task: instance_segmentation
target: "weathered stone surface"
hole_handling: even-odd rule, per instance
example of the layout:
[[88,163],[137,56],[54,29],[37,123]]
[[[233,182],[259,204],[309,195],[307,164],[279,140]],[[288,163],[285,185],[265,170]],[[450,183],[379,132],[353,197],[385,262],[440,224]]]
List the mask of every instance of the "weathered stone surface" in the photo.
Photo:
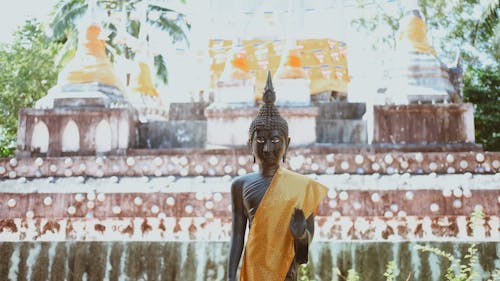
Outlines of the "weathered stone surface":
[[[217,242],[167,242],[130,242],[126,243],[118,242],[45,242],[23,243],[0,243],[0,253],[3,257],[0,270],[0,280],[54,280],[72,280],[76,281],[87,280],[95,281],[100,280],[190,280],[194,281],[203,280],[225,280],[226,276],[227,251],[228,247],[227,243]],[[19,259],[22,248],[28,248],[32,260],[20,259],[18,264],[11,261]],[[51,262],[58,267],[50,266]],[[24,275],[27,268],[28,276]],[[58,249],[53,253],[51,249]]]
[[[61,280],[56,277],[65,276],[66,280],[172,280],[210,281],[226,279],[227,271],[226,267],[229,247],[228,242],[197,242],[36,242],[0,243],[0,254],[3,258],[0,264],[0,280]],[[313,242],[310,248],[309,276],[318,280],[345,280],[348,270],[353,269],[358,274],[361,280],[386,280],[384,273],[389,262],[395,260],[396,267],[395,274],[398,280],[407,280],[409,275],[412,280],[445,280],[444,276],[450,264],[445,258],[414,248],[419,245],[443,250],[451,254],[465,264],[467,251],[473,244],[460,242],[428,242],[424,243],[406,242],[365,242],[361,243],[341,242]],[[499,242],[476,242],[480,264],[474,266],[483,281],[489,278],[495,269],[499,246]],[[25,258],[28,253],[31,259]]]
[[54,107],[58,108],[69,107],[75,108],[88,107],[105,107],[106,103],[105,99],[94,97],[96,98],[62,98],[54,99]]
[[[71,240],[73,236],[65,228],[70,220],[75,232],[78,232],[77,225],[86,224],[87,230],[73,234],[88,239],[102,240],[111,239],[124,240],[137,238],[149,231],[159,237],[167,237],[176,233],[159,228],[157,214],[159,210],[171,220],[176,221],[188,219],[190,224],[196,225],[197,230],[188,233],[199,237],[211,230],[190,219],[195,218],[205,220],[207,213],[220,220],[220,224],[230,223],[231,211],[227,208],[231,203],[228,183],[215,186],[205,183],[199,183],[192,179],[183,183],[169,183],[168,191],[145,193],[139,192],[144,185],[144,179],[121,178],[119,182],[113,182],[109,179],[89,179],[85,184],[88,190],[96,190],[90,198],[97,193],[102,193],[99,201],[82,198],[81,202],[75,202],[75,198],[79,198],[78,192],[68,193],[47,193],[48,188],[38,188],[43,192],[26,194],[0,193],[0,203],[15,200],[15,207],[3,205],[5,211],[0,219],[0,241],[50,239]],[[406,190],[396,190],[399,183],[394,184],[385,189],[362,190],[362,186],[374,186],[386,184],[392,176],[384,176],[379,180],[370,180],[370,176],[357,176],[355,184],[351,183],[343,185],[348,191],[331,188],[330,197],[323,200],[318,207],[316,237],[323,240],[381,240],[395,237],[408,240],[453,237],[463,239],[479,238],[486,239],[496,239],[500,233],[498,228],[500,209],[497,199],[500,194],[499,185],[491,184],[480,190],[460,187],[462,176],[447,176],[432,186],[443,190],[431,190],[418,188],[427,176],[423,176],[407,180]],[[479,204],[486,215],[484,221],[476,226],[484,232],[479,236],[471,232],[468,217]],[[44,184],[45,180],[39,179],[30,184],[16,184],[14,180],[6,180],[0,186],[3,190],[16,188],[31,190]],[[137,236],[131,237],[121,231],[119,226],[128,218],[138,219],[139,223],[132,227]],[[169,181],[165,177],[150,180],[147,185],[159,190]],[[322,176],[318,179],[329,187],[341,181],[343,176],[328,177]],[[59,180],[53,185],[61,189],[62,187],[75,186],[75,179]],[[202,192],[218,188],[217,192],[206,192],[212,197],[201,200],[198,192]],[[488,180],[494,180],[494,176],[484,176],[471,184],[477,185]],[[143,231],[144,219],[153,226],[147,231]],[[120,187],[121,193],[107,193],[102,190],[111,190]],[[217,232],[212,234],[225,239],[227,233]],[[34,218],[28,219],[27,210],[32,211]],[[333,212],[337,212],[344,217],[332,217]],[[68,213],[68,206],[74,206],[74,212]],[[155,205],[159,208],[156,213],[150,207]],[[119,214],[113,208],[117,206],[121,207]],[[51,205],[46,204],[46,198],[51,198]],[[140,198],[140,204],[135,204],[135,198]],[[104,230],[99,225],[108,225]],[[92,219],[86,216],[92,213]],[[184,209],[189,205],[192,209]],[[452,183],[442,188],[448,182]],[[388,233],[382,233],[383,228]],[[91,201],[93,205],[86,205]]]
[[253,119],[258,114],[258,108],[253,106],[234,106],[218,104],[213,104],[207,108],[205,112],[207,119],[207,142],[209,145],[222,146],[246,146],[248,139],[248,129]]
[[[206,113],[208,124],[208,130],[207,143],[211,145],[227,147],[231,147],[246,146],[248,142],[248,129],[252,121],[257,115],[259,109],[258,107],[219,105],[213,105],[207,108]],[[307,106],[299,106],[295,107],[277,107],[281,115],[288,122],[289,134],[292,139],[291,146],[311,145],[316,142],[315,126],[316,118],[318,111],[317,107]]]
[[[370,174],[374,173],[389,174],[399,173],[420,174],[428,174],[432,173],[443,174],[480,173],[494,174],[500,172],[500,152],[482,152],[482,148],[471,144],[444,145],[444,146],[429,144],[425,145],[379,144],[375,146],[359,144],[343,144],[329,145],[290,147],[287,152],[287,159],[283,166],[303,174],[345,174]],[[205,175],[214,176],[237,175],[254,171],[252,157],[248,147],[226,149],[206,149],[194,148],[172,149],[128,149],[126,155],[107,155],[105,159],[100,156],[84,156],[50,157],[45,158],[31,157],[0,158],[0,178],[16,178],[86,176],[98,177],[125,176],[154,176],[159,172],[164,175]],[[159,161],[164,164],[155,169],[153,161]],[[174,159],[184,158],[182,166]],[[394,153],[395,147],[401,151]],[[142,167],[151,167],[146,170]],[[388,158],[393,160],[387,162]]]
[[123,99],[123,94],[121,90],[115,86],[108,85],[98,82],[87,82],[89,83],[68,84],[61,86],[61,92],[81,92],[82,94],[81,98],[85,98],[85,92],[101,92],[106,95],[113,96],[116,98],[122,97],[120,98]]
[[[446,251],[458,259],[464,261],[468,249],[473,243],[455,242],[428,242],[424,243],[406,242],[366,242],[360,243],[338,242],[318,242],[311,245],[310,252],[311,277],[315,277],[319,280],[332,280],[336,281],[343,280],[347,277],[348,270],[352,269],[358,273],[361,280],[386,280],[384,273],[389,262],[394,261],[396,266],[395,272],[396,280],[436,280],[444,280],[447,269],[450,265],[448,260],[435,254],[415,249],[417,245],[430,247]],[[480,263],[475,269],[479,271],[482,280],[488,279],[494,270],[499,247],[499,243],[495,242],[477,242],[478,256],[482,258]],[[337,275],[337,267],[342,276]]]
[[319,109],[318,120],[341,119],[348,119],[357,120],[361,120],[366,111],[366,103],[359,103],[337,102],[330,102],[328,103],[319,103],[316,105]]
[[207,103],[201,102],[192,102],[188,103],[171,103],[169,111],[169,120],[206,120],[205,113],[205,108],[208,106]]
[[168,121],[156,121],[138,124],[139,140],[139,148],[158,149],[181,148],[201,148],[205,147],[207,139],[207,122],[200,120],[172,120]]
[[94,106],[115,107],[127,107],[129,104],[125,98],[121,90],[116,87],[107,85],[97,82],[90,82],[88,83],[71,84],[63,86],[58,85],[50,89],[47,95],[38,100],[35,105],[35,108],[40,109],[44,109],[57,107],[61,105],[67,106],[68,101],[60,101],[63,100],[71,100],[73,106],[90,107]]
[[318,103],[319,113],[316,123],[316,134],[318,143],[343,144],[362,144],[367,143],[367,126],[365,120],[361,120],[366,110],[366,103],[331,102],[326,103]]
[[[133,147],[135,140],[135,113],[129,108],[110,108],[98,107],[84,108],[63,107],[51,109],[23,109],[19,112],[17,157],[36,156],[94,155],[99,154],[123,154],[128,148]],[[66,149],[69,143],[74,143],[76,150]],[[70,126],[69,132],[64,131]]]
[[464,104],[422,104],[398,105],[374,106],[374,132],[373,143],[379,143],[404,144],[430,144],[471,143],[475,142],[474,130],[473,105],[469,103]]
[[360,144],[367,143],[367,126],[365,120],[317,120],[316,127],[317,143],[348,144]]

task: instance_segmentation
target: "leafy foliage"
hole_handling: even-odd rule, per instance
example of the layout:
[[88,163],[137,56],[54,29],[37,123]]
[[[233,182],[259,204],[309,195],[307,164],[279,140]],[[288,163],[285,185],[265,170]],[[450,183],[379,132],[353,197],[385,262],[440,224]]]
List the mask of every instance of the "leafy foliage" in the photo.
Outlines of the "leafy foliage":
[[54,6],[55,11],[53,14],[53,20],[50,26],[52,30],[54,39],[57,41],[64,43],[69,38],[70,38],[76,29],[75,20],[83,15],[87,11],[88,5],[85,0],[73,0],[71,1],[61,1],[57,2],[55,8]]
[[40,23],[35,20],[29,20],[15,32],[13,43],[0,46],[0,114],[4,117],[0,119],[0,156],[10,156],[15,150],[16,143],[18,112],[22,107],[33,107],[35,102],[47,93],[48,89],[52,87],[56,82],[59,69],[54,63],[54,59],[61,45],[53,42],[45,35],[43,28]]
[[[482,280],[481,273],[476,270],[476,265],[479,261],[477,246],[474,242],[469,247],[466,254],[462,260],[445,251],[433,247],[429,247],[420,245],[416,245],[415,248],[420,251],[433,253],[448,260],[450,263],[445,275],[446,281],[463,281]],[[484,224],[484,214],[481,208],[476,208],[471,216],[469,226],[473,232],[477,229],[479,225]],[[496,281],[500,273],[500,270],[496,269],[491,274],[492,279],[488,279],[488,281]]]
[[190,24],[185,21],[185,16],[180,13],[176,20],[171,20],[166,16],[170,13],[177,14],[177,12],[171,9],[166,8],[156,5],[148,5],[148,13],[155,12],[159,12],[160,14],[159,18],[156,20],[147,19],[147,22],[156,26],[162,30],[168,32],[172,38],[173,42],[182,41],[189,41],[184,31],[182,26],[185,25],[188,30],[191,27]]
[[312,279],[309,277],[310,273],[310,267],[309,263],[305,264],[301,264],[298,269],[298,280],[301,281],[315,281],[315,279]]
[[347,281],[359,281],[360,279],[359,275],[354,269],[350,269],[348,270]]
[[483,144],[485,150],[500,151],[500,68],[497,64],[495,67],[491,66],[481,69],[476,69],[472,68],[467,71],[464,80],[464,101],[475,104],[475,113],[476,141]]
[[385,270],[384,274],[383,274],[387,281],[395,281],[396,279],[396,272],[395,274],[396,265],[394,261],[390,261],[387,265],[386,268],[386,272]]
[[[477,270],[477,266],[479,263],[479,255],[477,245],[473,243],[468,247],[466,255],[461,258],[438,248],[421,245],[416,245],[415,249],[424,252],[428,252],[436,255],[448,261],[449,265],[444,276],[446,281],[466,281],[483,280],[485,274]],[[470,217],[469,228],[474,233],[478,230],[485,224],[484,215],[482,208],[475,208]],[[394,281],[398,280],[398,267],[394,260],[388,262],[385,271],[383,275],[386,281]],[[360,274],[352,268],[347,271],[347,276],[344,276],[339,268],[333,268],[340,280],[351,281],[360,281]],[[314,279],[310,279],[311,272],[309,264],[304,264],[299,267],[299,281],[314,281]],[[500,280],[500,269],[494,269],[490,274],[488,281],[495,281]],[[405,280],[407,281],[411,280],[411,272]],[[372,280],[379,280],[378,276],[372,276]]]

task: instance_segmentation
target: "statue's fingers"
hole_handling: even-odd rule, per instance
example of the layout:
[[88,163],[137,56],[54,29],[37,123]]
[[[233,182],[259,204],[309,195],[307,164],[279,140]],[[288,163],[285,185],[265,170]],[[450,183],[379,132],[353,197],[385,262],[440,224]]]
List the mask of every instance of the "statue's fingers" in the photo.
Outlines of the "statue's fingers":
[[290,225],[291,227],[295,227],[297,220],[297,218],[294,213],[293,213],[290,220]]
[[305,216],[303,210],[301,209],[296,208],[297,211],[296,212],[297,216],[301,219],[305,219]]

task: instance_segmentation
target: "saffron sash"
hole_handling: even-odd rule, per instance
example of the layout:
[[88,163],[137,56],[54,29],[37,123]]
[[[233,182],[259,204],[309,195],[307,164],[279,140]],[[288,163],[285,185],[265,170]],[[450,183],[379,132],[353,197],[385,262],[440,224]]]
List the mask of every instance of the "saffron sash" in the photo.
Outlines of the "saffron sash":
[[275,174],[255,214],[246,245],[240,277],[241,281],[284,281],[295,254],[294,249],[294,240],[289,227],[291,216],[295,208],[302,209],[306,219],[312,214],[327,193],[327,188],[321,184],[305,176],[280,168]]

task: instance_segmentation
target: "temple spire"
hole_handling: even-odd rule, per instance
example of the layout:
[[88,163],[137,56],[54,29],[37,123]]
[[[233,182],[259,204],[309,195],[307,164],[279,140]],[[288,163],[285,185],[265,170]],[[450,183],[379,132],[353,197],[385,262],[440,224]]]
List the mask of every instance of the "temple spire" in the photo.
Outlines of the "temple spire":
[[263,98],[263,102],[264,100],[265,104],[274,104],[276,97],[272,83],[272,77],[270,69],[268,72],[266,84],[264,91]]
[[436,52],[429,42],[427,32],[427,27],[418,6],[418,1],[412,0],[406,3],[405,15],[403,17],[400,21],[397,41],[396,45],[398,50],[404,49],[404,51],[411,51],[421,53],[430,53],[436,56]]

